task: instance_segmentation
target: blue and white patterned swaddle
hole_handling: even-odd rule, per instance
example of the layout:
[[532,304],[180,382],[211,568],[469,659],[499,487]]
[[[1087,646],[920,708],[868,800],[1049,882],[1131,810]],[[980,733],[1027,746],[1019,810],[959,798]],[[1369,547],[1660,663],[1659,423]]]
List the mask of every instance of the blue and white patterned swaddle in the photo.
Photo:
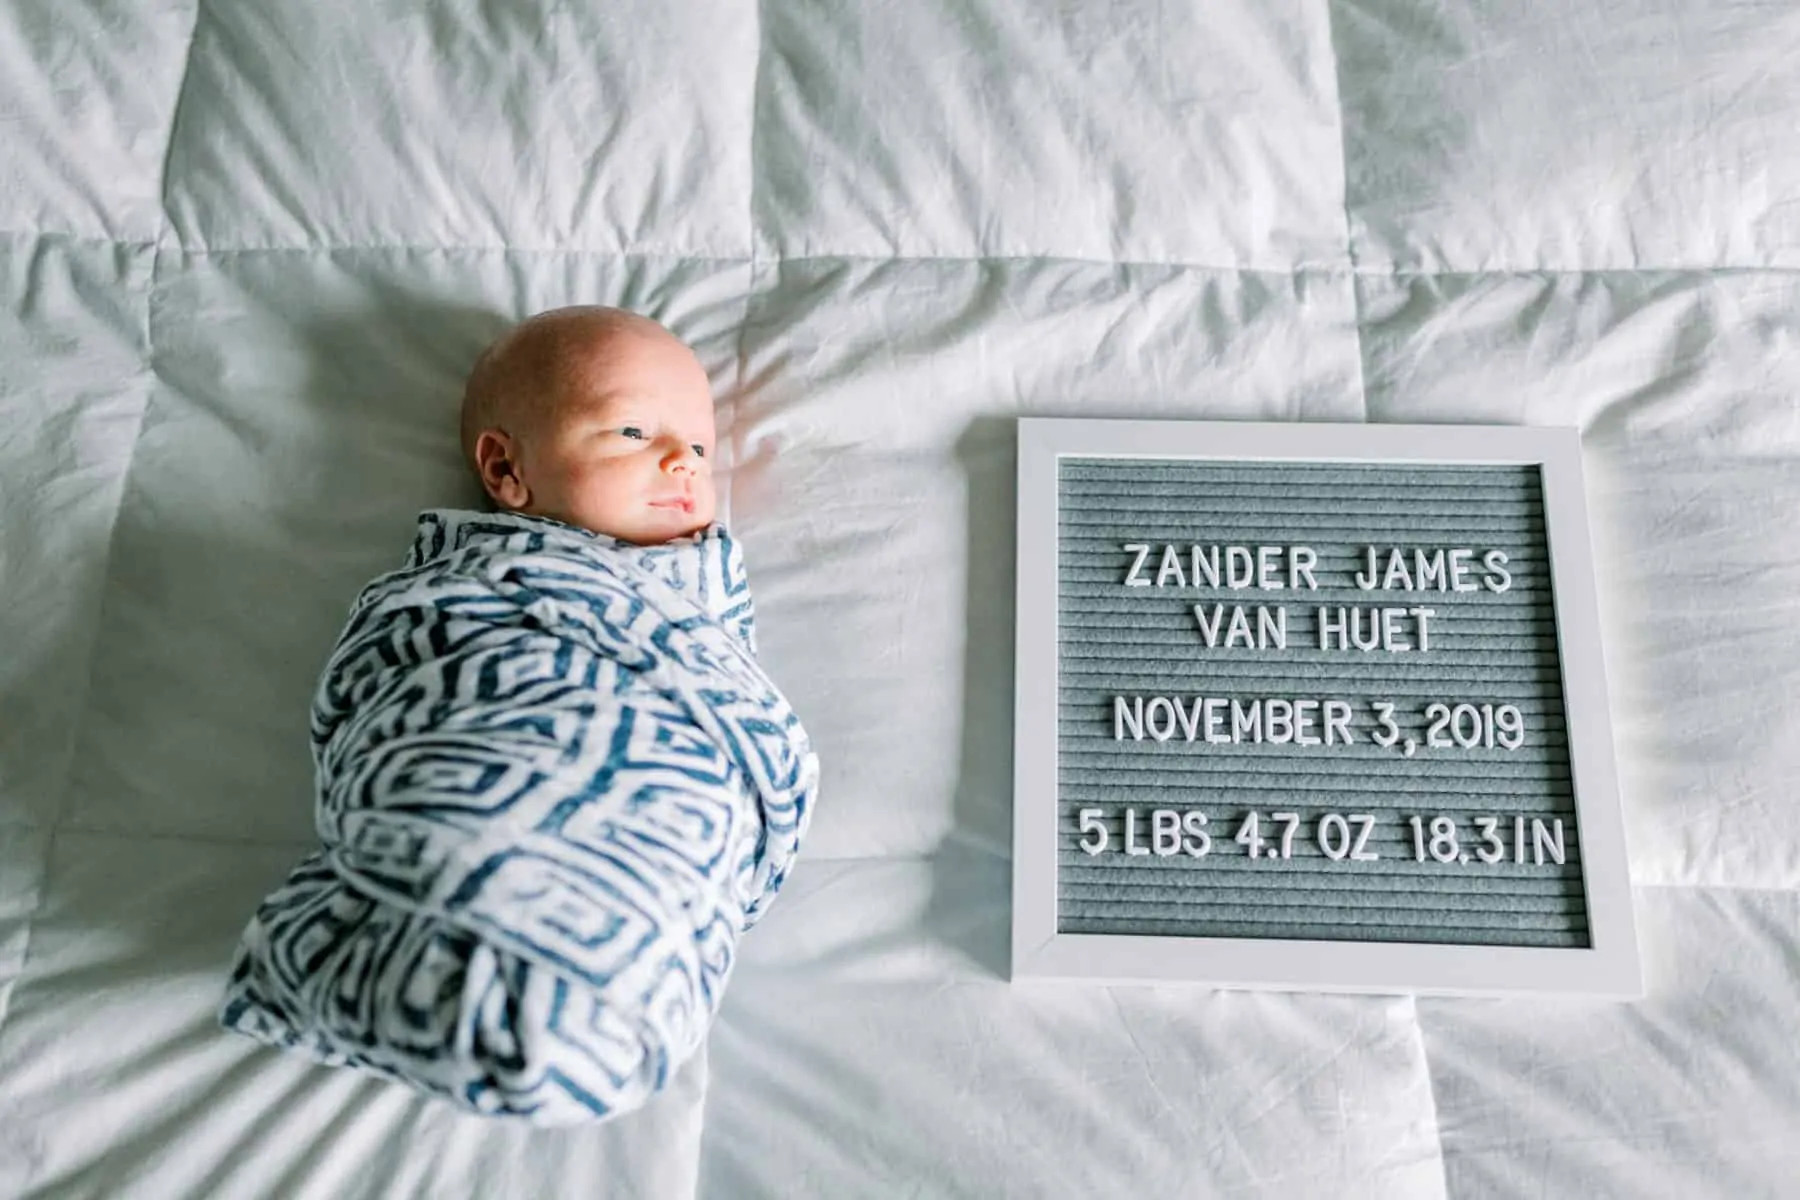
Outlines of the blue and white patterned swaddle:
[[424,512],[405,566],[370,583],[358,597],[316,691],[311,723],[321,847],[254,914],[239,947],[219,1019],[229,1029],[328,1063],[376,1071],[472,1110],[552,1125],[598,1119],[631,1110],[661,1088],[704,1039],[734,961],[737,937],[764,913],[793,863],[817,791],[818,763],[798,719],[755,660],[753,608],[738,546],[719,525],[664,546],[638,546],[544,518],[435,508]]

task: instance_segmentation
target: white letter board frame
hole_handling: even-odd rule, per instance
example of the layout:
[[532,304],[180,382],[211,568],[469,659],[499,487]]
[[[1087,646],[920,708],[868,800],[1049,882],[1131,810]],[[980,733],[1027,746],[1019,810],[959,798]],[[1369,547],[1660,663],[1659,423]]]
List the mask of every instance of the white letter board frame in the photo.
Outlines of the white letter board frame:
[[[1018,421],[1018,446],[1012,978],[1124,983],[1192,982],[1225,988],[1466,995],[1557,993],[1635,1000],[1644,994],[1634,923],[1604,670],[1578,430],[1564,427],[1291,423],[1023,418]],[[1581,845],[1590,945],[1584,948],[1071,933],[1057,932],[1059,631],[1058,626],[1059,460],[1065,457],[1431,465],[1535,465],[1540,469],[1571,777]]]

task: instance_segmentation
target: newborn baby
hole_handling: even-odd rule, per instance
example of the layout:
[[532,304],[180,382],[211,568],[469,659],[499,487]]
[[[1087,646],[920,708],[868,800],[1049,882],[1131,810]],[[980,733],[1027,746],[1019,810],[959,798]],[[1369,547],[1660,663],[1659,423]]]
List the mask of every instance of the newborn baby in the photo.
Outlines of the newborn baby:
[[321,846],[261,905],[243,935],[220,1016],[226,1028],[326,1063],[370,1070],[477,1112],[553,1125],[607,1118],[641,1106],[699,1046],[719,1004],[741,934],[758,920],[786,877],[811,814],[819,767],[800,722],[755,660],[753,609],[738,547],[714,518],[712,400],[707,376],[691,352],[657,323],[622,310],[586,307],[540,313],[501,337],[475,364],[464,395],[461,447],[497,511],[426,509],[404,566],[371,582],[358,597],[315,693],[311,723]]

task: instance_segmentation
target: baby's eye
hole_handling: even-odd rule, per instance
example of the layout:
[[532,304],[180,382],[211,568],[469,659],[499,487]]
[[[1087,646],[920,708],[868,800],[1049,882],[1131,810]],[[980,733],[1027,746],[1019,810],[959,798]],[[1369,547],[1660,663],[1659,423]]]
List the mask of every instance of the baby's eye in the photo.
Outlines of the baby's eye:
[[696,443],[692,445],[697,457],[705,458],[706,452],[704,446]]
[[620,435],[629,438],[642,439],[644,435],[641,427],[635,426],[626,426],[619,430]]

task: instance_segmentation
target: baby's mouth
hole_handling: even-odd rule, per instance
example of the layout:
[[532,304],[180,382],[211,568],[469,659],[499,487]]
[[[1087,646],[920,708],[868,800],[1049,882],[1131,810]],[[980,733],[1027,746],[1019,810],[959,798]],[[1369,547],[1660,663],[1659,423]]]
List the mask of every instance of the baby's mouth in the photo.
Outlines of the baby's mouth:
[[694,510],[694,502],[691,496],[677,496],[650,502],[652,507],[667,508],[680,511],[691,515]]

